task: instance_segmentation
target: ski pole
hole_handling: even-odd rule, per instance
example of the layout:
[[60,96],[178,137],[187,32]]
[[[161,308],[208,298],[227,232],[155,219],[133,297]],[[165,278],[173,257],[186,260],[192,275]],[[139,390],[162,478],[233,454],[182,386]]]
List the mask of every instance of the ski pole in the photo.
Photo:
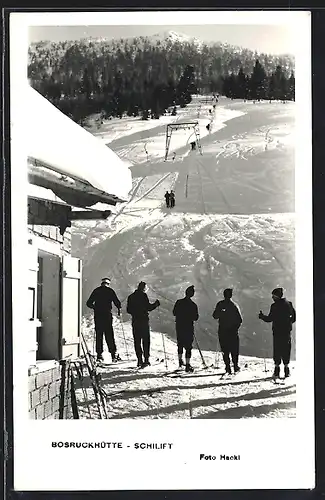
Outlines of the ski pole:
[[122,334],[124,339],[126,354],[128,362],[129,360],[129,355],[125,333],[122,320],[120,316],[119,315],[121,328],[122,330]]
[[217,345],[216,349],[215,358],[214,367],[218,369],[219,369],[219,352],[220,354],[219,348],[219,344],[217,340]]
[[199,344],[195,335],[194,333],[194,338],[198,349],[199,351],[202,362],[205,368],[207,368],[207,366],[201,350]]
[[263,349],[264,353],[264,369],[265,373],[268,371],[266,367],[266,354],[267,350],[266,345],[266,338],[264,338],[264,351]]
[[162,334],[161,332],[163,345],[164,354],[165,362],[165,366],[166,370],[168,370],[168,366],[166,353],[165,344],[163,332]]
[[95,354],[95,335],[93,335],[93,342],[92,349],[92,353]]

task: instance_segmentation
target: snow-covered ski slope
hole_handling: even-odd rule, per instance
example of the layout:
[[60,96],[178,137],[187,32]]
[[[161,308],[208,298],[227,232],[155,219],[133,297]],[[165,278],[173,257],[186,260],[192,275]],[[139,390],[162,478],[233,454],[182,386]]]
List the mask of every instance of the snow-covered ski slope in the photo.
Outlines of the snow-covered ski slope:
[[[175,300],[181,297],[189,283],[196,286],[195,300],[198,304],[200,317],[195,329],[202,349],[214,350],[217,324],[211,317],[216,301],[221,299],[223,288],[234,287],[234,300],[240,304],[244,320],[240,331],[241,353],[248,356],[272,357],[272,338],[270,325],[261,322],[257,317],[259,310],[268,311],[271,301],[270,292],[276,286],[283,286],[289,299],[294,301],[295,293],[294,234],[295,227],[294,204],[294,103],[263,102],[253,103],[221,98],[213,114],[209,114],[212,104],[202,104],[199,115],[200,101],[196,99],[184,109],[179,109],[176,117],[170,116],[147,121],[131,118],[107,120],[100,129],[92,128],[112,150],[131,165],[133,184],[128,203],[116,207],[116,213],[106,221],[76,223],[74,227],[73,250],[84,261],[83,282],[84,301],[103,276],[110,276],[114,288],[123,302],[123,319],[128,322],[129,318],[125,311],[125,299],[141,279],[147,282],[151,300],[159,298],[162,306],[151,314],[151,326],[156,331],[166,333],[171,339],[175,338],[174,319],[171,312]],[[198,151],[190,153],[191,131],[178,131],[173,133],[168,160],[164,161],[166,123],[199,119],[203,156]],[[165,208],[163,194],[172,187],[176,194],[176,207],[172,210]],[[204,127],[213,118],[211,134]]]
[[[107,400],[108,418],[113,419],[227,419],[252,418],[294,418],[296,410],[295,395],[295,375],[294,362],[291,367],[291,375],[288,379],[273,381],[272,377],[273,369],[273,361],[252,357],[240,356],[241,371],[235,375],[225,375],[221,352],[203,351],[204,360],[209,368],[204,369],[201,358],[197,349],[193,350],[192,363],[195,368],[194,374],[187,374],[184,370],[178,371],[177,347],[174,341],[165,337],[163,345],[162,335],[158,332],[151,332],[151,366],[137,370],[130,324],[121,325],[119,318],[114,318],[114,327],[117,347],[123,362],[111,364],[111,358],[105,347],[104,352],[105,365],[97,369],[101,374],[101,385],[108,395]],[[80,419],[99,418],[98,411],[89,377],[86,376],[83,382],[84,392],[78,382],[77,397]],[[89,349],[93,352],[94,347],[92,321],[86,321],[84,327]],[[167,367],[165,362],[164,347],[166,353]]]

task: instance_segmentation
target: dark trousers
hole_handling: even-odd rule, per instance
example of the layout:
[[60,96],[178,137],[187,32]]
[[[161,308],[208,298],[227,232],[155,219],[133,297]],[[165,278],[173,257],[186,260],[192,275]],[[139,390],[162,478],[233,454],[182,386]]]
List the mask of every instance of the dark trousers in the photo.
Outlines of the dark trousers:
[[170,206],[172,209],[175,205],[175,198],[170,198]]
[[170,206],[170,202],[169,198],[165,198],[166,202],[166,207],[169,208]]
[[142,363],[144,357],[145,362],[149,360],[150,352],[150,337],[149,320],[132,320],[132,327],[134,343],[135,352],[139,363]]
[[185,348],[185,358],[191,359],[192,346],[194,335],[193,325],[176,325],[176,333],[177,341],[178,355],[181,356],[183,355],[183,351]]
[[237,329],[230,329],[220,332],[219,333],[219,337],[220,347],[223,354],[223,359],[226,367],[230,367],[230,355],[232,361],[235,368],[238,367],[239,349],[239,338]]
[[291,349],[291,336],[287,332],[279,334],[273,334],[273,357],[275,365],[280,365],[282,360],[284,365],[288,365],[290,361]]
[[109,352],[111,353],[112,357],[114,357],[116,352],[116,347],[112,322],[113,319],[111,314],[107,315],[103,316],[95,316],[95,321],[96,343],[96,351],[98,356],[101,356],[103,352],[103,335],[105,338]]

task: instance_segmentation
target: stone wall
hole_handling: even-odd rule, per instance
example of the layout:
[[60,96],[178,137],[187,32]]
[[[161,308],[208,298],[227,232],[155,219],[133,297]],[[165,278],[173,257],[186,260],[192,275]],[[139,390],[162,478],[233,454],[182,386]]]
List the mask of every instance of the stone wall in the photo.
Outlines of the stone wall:
[[69,360],[64,360],[50,368],[37,372],[37,367],[31,370],[28,379],[28,402],[29,418],[34,419],[72,419],[73,415],[71,401],[71,366]]

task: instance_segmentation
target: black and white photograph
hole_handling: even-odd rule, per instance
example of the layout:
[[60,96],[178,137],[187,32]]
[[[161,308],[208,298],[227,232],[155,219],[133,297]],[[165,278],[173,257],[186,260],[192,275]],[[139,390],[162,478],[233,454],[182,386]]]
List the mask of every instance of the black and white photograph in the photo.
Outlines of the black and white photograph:
[[[213,461],[221,476],[237,469],[255,444],[254,431],[268,436],[259,446],[267,454],[254,459],[286,462],[286,429],[290,429],[290,457],[296,454],[303,420],[309,427],[306,457],[311,460],[299,482],[312,485],[313,469],[313,355],[311,201],[310,83],[308,77],[309,18],[307,12],[240,13],[150,12],[97,14],[75,14],[12,14],[12,163],[13,216],[20,211],[20,231],[13,232],[13,281],[23,268],[27,283],[13,283],[14,333],[14,367],[20,365],[15,377],[19,386],[19,418],[45,438],[47,425],[56,420],[55,434],[48,432],[49,452],[65,461],[77,460],[92,441],[98,441],[98,456],[109,455],[110,464],[130,459],[117,448],[124,448],[131,460],[175,464],[182,455],[182,467],[194,467],[211,476]],[[210,486],[189,479],[189,487],[226,487],[222,478],[210,479]],[[279,471],[279,486],[295,480]],[[96,420],[98,438],[85,434]],[[142,484],[135,473],[130,479],[132,489]],[[15,54],[20,39],[24,65]],[[245,477],[238,487],[251,486],[252,477]],[[171,487],[188,488],[170,476]],[[195,440],[193,455],[185,434]],[[107,481],[107,489],[116,489],[116,479]],[[182,428],[181,446],[174,441]],[[26,40],[17,33],[24,24]],[[24,432],[19,423],[18,438]]]

